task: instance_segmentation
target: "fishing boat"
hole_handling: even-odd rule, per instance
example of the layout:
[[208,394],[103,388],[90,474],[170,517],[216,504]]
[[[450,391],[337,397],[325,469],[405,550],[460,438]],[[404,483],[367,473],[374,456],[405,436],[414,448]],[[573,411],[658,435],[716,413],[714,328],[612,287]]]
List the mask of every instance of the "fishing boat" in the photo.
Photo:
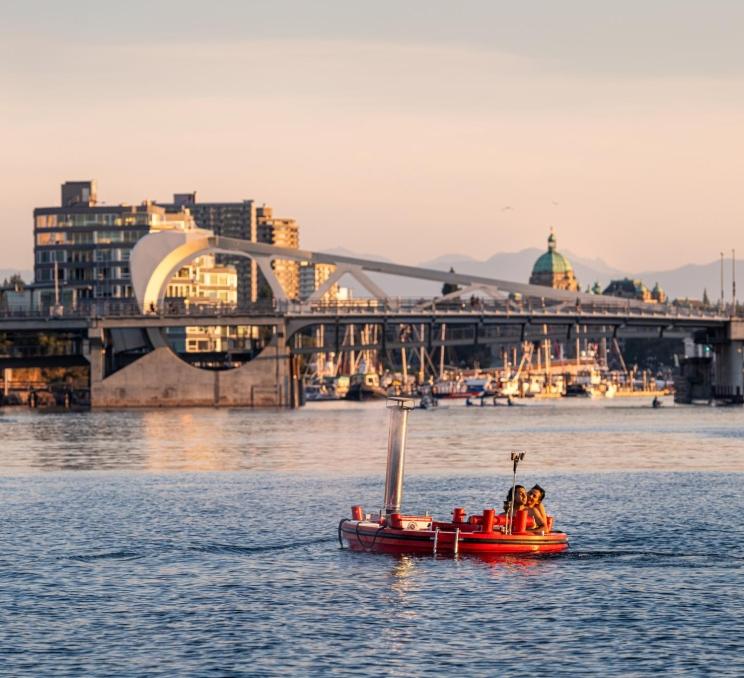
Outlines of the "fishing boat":
[[349,387],[345,397],[348,400],[362,401],[380,399],[384,399],[387,395],[385,390],[381,387],[380,382],[379,375],[373,372],[368,372],[351,375]]
[[434,397],[439,399],[446,398],[466,398],[470,396],[468,387],[464,380],[457,379],[459,380],[441,380],[436,382],[432,388],[432,393]]
[[[402,513],[404,463],[408,413],[414,408],[414,401],[406,398],[388,398],[389,424],[384,504],[385,508],[377,514],[366,514],[360,505],[352,506],[351,517],[342,519],[338,526],[338,537],[341,545],[355,551],[395,554],[471,555],[482,556],[533,553],[555,553],[568,549],[568,537],[565,533],[552,530],[552,516],[548,522],[548,530],[540,532],[530,528],[530,522],[526,510],[519,510],[497,516],[494,508],[486,508],[480,513],[469,515],[462,506],[454,508],[450,519],[439,520],[428,514]],[[513,452],[511,458],[513,465],[513,488],[516,484],[517,466],[524,457],[524,452]]]

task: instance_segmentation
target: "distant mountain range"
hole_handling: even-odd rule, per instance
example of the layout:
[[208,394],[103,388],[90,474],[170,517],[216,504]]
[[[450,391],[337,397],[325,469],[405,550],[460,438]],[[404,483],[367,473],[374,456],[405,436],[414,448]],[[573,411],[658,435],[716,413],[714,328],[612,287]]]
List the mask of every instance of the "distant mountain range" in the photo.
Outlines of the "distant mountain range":
[[[690,264],[673,269],[636,272],[623,271],[606,264],[602,259],[587,259],[566,251],[565,255],[571,262],[583,290],[597,282],[604,288],[612,279],[627,277],[641,280],[651,289],[657,281],[671,298],[688,298],[701,299],[705,289],[712,302],[720,297],[720,260],[705,264]],[[457,272],[519,282],[528,282],[534,261],[545,251],[537,248],[529,248],[516,252],[495,254],[483,261],[461,254],[448,254],[417,264],[422,267],[446,271],[452,268]],[[392,276],[373,274],[372,278],[391,296],[431,296],[439,293],[441,286],[435,283],[413,280]],[[334,248],[328,253],[389,262],[393,260],[379,255],[354,252],[344,248]],[[33,280],[33,271],[14,269],[0,269],[0,283],[18,272],[27,283]],[[731,295],[731,261],[727,259],[724,263],[724,290],[727,300]],[[744,261],[737,262],[736,277],[739,281],[740,297],[744,300]],[[349,277],[341,280],[341,284],[351,288],[355,296],[363,295],[363,289]]]
[[[564,250],[565,255],[574,267],[575,273],[583,289],[597,282],[604,288],[611,280],[624,277],[639,279],[651,288],[658,282],[671,299],[678,298],[701,299],[705,289],[712,302],[720,297],[720,261],[714,261],[708,264],[690,264],[673,269],[637,272],[625,271],[612,267],[600,259],[588,259]],[[498,253],[483,261],[461,254],[448,254],[417,264],[421,267],[446,271],[452,268],[457,272],[474,274],[485,277],[527,283],[536,259],[545,251],[537,248],[529,248],[517,252],[507,253]],[[372,275],[376,282],[392,296],[423,296],[436,293],[441,286],[423,281],[412,281],[392,276]],[[329,253],[386,261],[390,259],[376,255],[354,253],[345,249],[333,249]],[[724,285],[725,295],[728,300],[731,294],[731,260],[724,262]],[[744,262],[737,262],[736,277],[740,281],[741,297],[744,298]],[[352,288],[355,294],[361,294],[361,288],[343,278],[341,284]]]

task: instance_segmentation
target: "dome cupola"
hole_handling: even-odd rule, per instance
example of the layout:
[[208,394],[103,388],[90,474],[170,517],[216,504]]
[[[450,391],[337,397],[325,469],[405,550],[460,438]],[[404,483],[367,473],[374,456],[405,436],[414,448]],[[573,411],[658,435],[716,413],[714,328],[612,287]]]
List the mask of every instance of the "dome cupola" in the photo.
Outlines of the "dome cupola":
[[567,258],[559,253],[556,248],[556,237],[552,228],[548,240],[548,250],[537,259],[533,267],[529,282],[532,284],[573,291],[577,291],[579,286],[574,274],[573,267]]

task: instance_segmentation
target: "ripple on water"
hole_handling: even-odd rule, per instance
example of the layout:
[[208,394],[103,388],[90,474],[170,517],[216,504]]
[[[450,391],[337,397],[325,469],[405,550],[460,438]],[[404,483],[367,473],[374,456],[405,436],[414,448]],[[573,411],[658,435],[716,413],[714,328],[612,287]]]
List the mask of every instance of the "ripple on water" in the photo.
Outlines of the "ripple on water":
[[335,528],[354,503],[376,511],[382,498],[385,435],[384,410],[372,408],[266,413],[198,411],[40,418],[27,413],[0,422],[13,432],[0,454],[10,472],[0,478],[0,614],[3,621],[2,668],[9,675],[392,675],[506,675],[530,673],[626,675],[741,674],[744,596],[741,514],[744,506],[738,417],[672,408],[661,417],[629,408],[614,412],[593,406],[583,410],[527,406],[515,418],[506,410],[455,409],[412,421],[405,506],[447,516],[456,504],[472,512],[500,503],[510,480],[503,456],[513,447],[529,449],[521,479],[546,486],[548,507],[571,538],[571,550],[551,557],[509,557],[498,560],[392,557],[339,550]]

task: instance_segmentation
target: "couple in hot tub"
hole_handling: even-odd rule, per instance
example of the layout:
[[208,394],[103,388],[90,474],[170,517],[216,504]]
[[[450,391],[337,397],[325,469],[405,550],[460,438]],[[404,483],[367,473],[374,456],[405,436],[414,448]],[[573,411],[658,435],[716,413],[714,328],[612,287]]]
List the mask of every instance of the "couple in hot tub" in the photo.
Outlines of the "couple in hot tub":
[[[527,511],[528,517],[533,519],[534,523],[534,527],[527,528],[529,531],[542,532],[548,532],[550,527],[547,513],[543,505],[543,501],[545,497],[545,490],[536,484],[528,491],[523,485],[518,485],[514,486],[513,490],[515,497],[513,509],[513,514],[522,509]],[[504,506],[504,513],[509,514],[510,506],[512,502],[512,490],[510,487]]]

